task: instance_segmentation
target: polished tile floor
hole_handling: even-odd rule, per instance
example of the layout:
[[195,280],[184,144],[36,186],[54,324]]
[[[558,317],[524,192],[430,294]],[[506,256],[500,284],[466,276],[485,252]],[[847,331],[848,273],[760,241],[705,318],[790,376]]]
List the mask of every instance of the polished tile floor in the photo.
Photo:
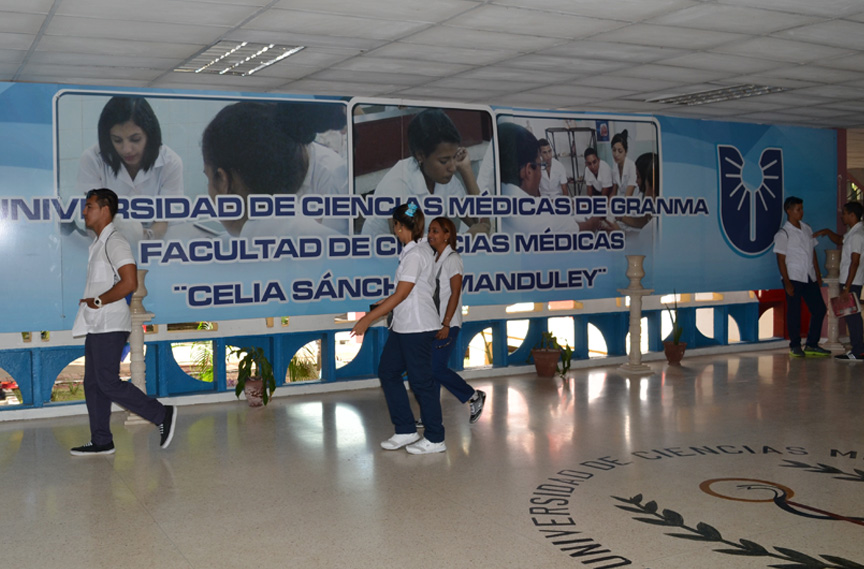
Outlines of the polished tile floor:
[[115,413],[115,456],[72,458],[67,449],[88,439],[85,416],[0,423],[0,567],[5,568],[401,568],[698,568],[851,568],[864,566],[864,365],[814,359],[790,360],[783,349],[735,355],[688,357],[679,369],[654,361],[652,375],[629,377],[614,367],[579,370],[566,379],[521,375],[473,381],[490,395],[479,423],[468,425],[468,409],[447,394],[442,395],[448,451],[422,457],[378,447],[392,432],[380,389],[277,398],[268,408],[254,410],[239,402],[180,407],[177,436],[169,449],[161,450],[153,427],[123,427],[123,413]]

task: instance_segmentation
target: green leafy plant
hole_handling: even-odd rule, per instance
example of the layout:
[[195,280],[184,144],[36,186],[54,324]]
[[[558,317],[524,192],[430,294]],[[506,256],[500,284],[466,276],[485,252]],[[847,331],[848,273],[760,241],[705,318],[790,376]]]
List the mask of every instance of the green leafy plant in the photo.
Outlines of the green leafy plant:
[[674,311],[667,302],[666,308],[669,313],[672,323],[672,343],[676,345],[680,343],[681,337],[683,333],[683,329],[679,324],[679,319],[677,297],[677,293],[673,289]]
[[247,381],[259,379],[263,381],[262,397],[264,405],[267,405],[275,390],[276,383],[272,365],[261,347],[231,347],[230,354],[238,357],[238,372],[235,393],[238,399],[245,388]]
[[569,346],[569,343],[565,343],[565,346],[561,350],[561,365],[557,369],[558,373],[563,376],[568,372],[571,366],[572,358],[574,352],[573,348]]
[[[212,383],[214,378],[214,371],[213,348],[212,341],[209,340],[193,341],[191,354],[192,358],[192,368],[198,380],[210,383]],[[209,322],[199,322],[197,326],[197,330],[211,330],[214,328],[213,323]]]
[[288,370],[290,382],[313,380],[318,378],[318,370],[319,368],[315,354],[307,345],[301,351],[294,355],[290,361]]
[[558,342],[556,336],[551,332],[542,332],[541,340],[535,345],[534,349],[549,350],[562,350],[562,348]]

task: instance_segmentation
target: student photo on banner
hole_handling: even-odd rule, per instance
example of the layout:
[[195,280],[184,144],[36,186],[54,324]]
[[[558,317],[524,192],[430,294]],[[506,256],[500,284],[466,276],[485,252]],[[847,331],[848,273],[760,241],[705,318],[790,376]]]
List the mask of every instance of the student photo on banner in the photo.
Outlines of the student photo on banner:
[[[400,202],[413,198],[420,201],[433,196],[441,199],[445,208],[449,199],[495,193],[494,156],[492,152],[492,116],[483,110],[412,107],[389,105],[359,104],[353,110],[354,191],[368,200]],[[355,230],[365,236],[390,235],[392,221],[384,214],[355,220]],[[466,216],[452,216],[458,232],[489,233],[491,229],[488,218]]]

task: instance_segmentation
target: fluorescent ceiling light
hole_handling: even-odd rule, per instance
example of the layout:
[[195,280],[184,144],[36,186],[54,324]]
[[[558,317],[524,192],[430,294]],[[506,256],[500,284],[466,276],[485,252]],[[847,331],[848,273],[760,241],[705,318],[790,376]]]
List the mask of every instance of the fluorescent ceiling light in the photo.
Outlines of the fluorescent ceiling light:
[[184,72],[244,76],[249,76],[302,50],[306,46],[288,46],[273,44],[262,44],[258,43],[221,41],[186,61],[180,66],[174,69],[175,72]]
[[672,104],[689,106],[713,103],[741,99],[743,98],[787,91],[787,88],[752,84],[743,84],[734,86],[703,91],[682,95],[672,95],[655,97],[645,101],[651,103]]

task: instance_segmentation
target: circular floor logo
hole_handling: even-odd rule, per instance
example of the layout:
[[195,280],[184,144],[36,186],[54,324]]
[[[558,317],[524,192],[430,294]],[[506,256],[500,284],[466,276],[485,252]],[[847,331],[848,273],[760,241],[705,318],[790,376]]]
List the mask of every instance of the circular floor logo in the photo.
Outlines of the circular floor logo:
[[[638,542],[668,540],[667,550],[675,541],[704,544],[705,551],[686,550],[680,555],[724,555],[750,559],[748,567],[761,558],[767,567],[791,569],[864,569],[862,561],[849,559],[849,553],[862,550],[864,518],[846,510],[859,502],[848,497],[861,495],[859,483],[864,482],[864,470],[857,468],[858,451],[831,449],[817,458],[803,446],[741,445],[671,447],[632,452],[625,460],[606,456],[579,463],[575,468],[561,470],[540,483],[531,493],[529,511],[533,525],[549,543],[565,554],[592,569],[612,569],[636,564],[632,540],[638,533]],[[758,539],[746,535],[751,520],[783,528],[806,523],[807,541],[789,536],[795,545],[765,542],[777,533],[760,526]],[[654,493],[664,495],[665,504],[638,489],[639,482],[653,489]],[[598,511],[596,518],[582,523],[574,512]],[[824,550],[837,542],[855,544],[832,553]],[[598,527],[615,528],[614,535],[591,535]],[[684,518],[682,511],[701,516],[699,522]],[[730,525],[730,514],[742,521]],[[833,537],[823,545],[819,536]],[[633,526],[622,532],[629,519]]]

